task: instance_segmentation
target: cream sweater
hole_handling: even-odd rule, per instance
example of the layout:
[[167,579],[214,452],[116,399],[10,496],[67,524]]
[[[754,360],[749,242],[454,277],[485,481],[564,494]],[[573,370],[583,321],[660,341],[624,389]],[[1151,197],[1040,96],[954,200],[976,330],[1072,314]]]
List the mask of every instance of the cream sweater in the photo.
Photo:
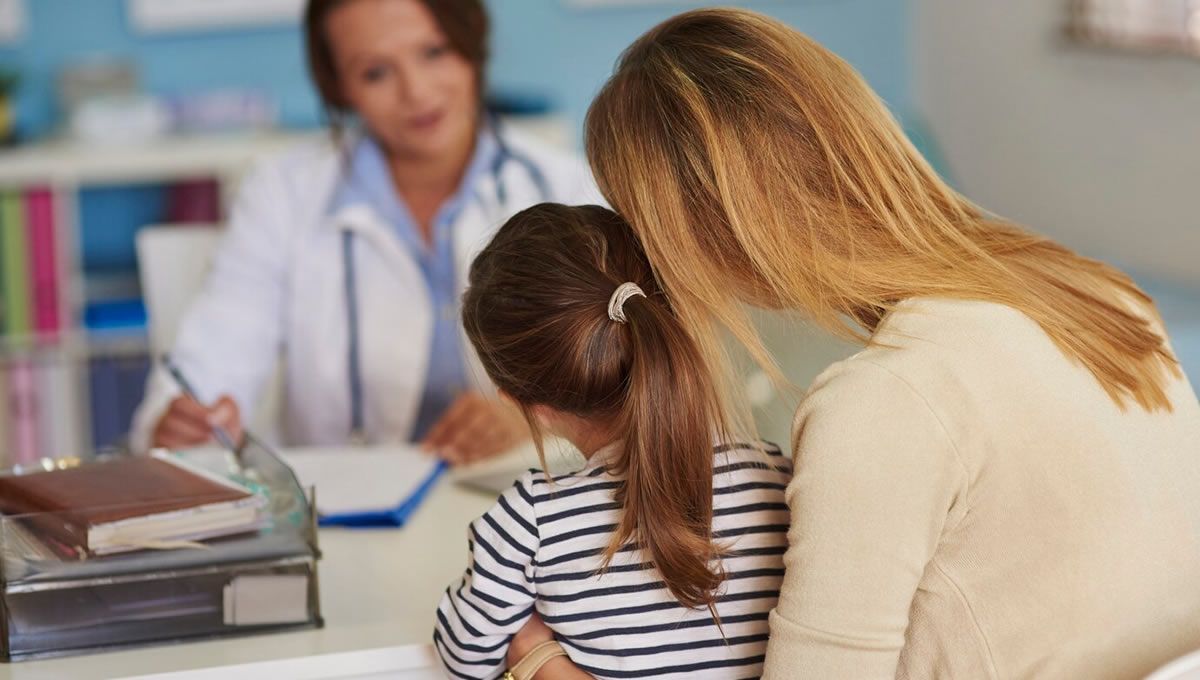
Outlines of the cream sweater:
[[792,518],[783,591],[771,619],[766,678],[1138,678],[1173,658],[1200,647],[1200,403],[1185,378],[1168,386],[1174,412],[1147,413],[1134,405],[1122,413],[1087,370],[1067,359],[1033,321],[1011,308],[989,303],[922,299],[907,302],[885,320],[876,337],[891,348],[873,347],[828,369],[817,380],[796,415],[794,440],[795,476],[787,492]]

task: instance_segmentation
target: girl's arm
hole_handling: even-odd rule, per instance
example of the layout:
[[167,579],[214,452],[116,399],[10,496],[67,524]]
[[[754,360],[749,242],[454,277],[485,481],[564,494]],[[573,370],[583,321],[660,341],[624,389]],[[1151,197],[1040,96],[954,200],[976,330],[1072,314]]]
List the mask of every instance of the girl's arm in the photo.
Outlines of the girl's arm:
[[889,369],[863,361],[851,361],[815,386],[800,408],[794,438],[794,478],[786,493],[792,519],[785,562],[786,574],[776,609],[772,612],[764,678],[825,677],[894,678],[905,639],[912,599],[943,533],[964,515],[967,474],[949,434],[923,397]]
[[471,524],[469,534],[470,565],[463,577],[448,588],[439,606],[434,634],[434,644],[449,674],[454,677],[473,679],[498,677],[506,667],[506,654],[511,639],[534,613],[535,592],[532,565],[539,543],[536,518],[529,489],[532,476],[527,474],[502,496],[491,510]]
[[[512,669],[532,650],[540,644],[554,639],[554,633],[535,613],[513,638],[507,654],[507,666]],[[534,676],[522,680],[594,680],[590,674],[576,667],[567,656],[559,656],[547,662]]]

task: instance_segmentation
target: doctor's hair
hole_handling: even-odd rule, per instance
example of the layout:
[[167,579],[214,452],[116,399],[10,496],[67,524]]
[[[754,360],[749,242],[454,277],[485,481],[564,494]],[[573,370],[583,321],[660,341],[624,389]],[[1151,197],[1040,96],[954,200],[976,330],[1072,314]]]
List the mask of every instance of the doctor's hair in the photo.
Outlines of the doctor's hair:
[[[360,0],[308,0],[303,17],[305,48],[310,74],[319,94],[327,117],[335,133],[340,132],[346,119],[354,113],[342,98],[341,85],[325,21],[334,10]],[[490,25],[489,17],[482,0],[418,0],[432,15],[447,39],[451,48],[475,67],[480,92],[483,91],[489,51]]]
[[1151,299],[1124,273],[978,208],[948,185],[914,147],[883,102],[850,65],[808,37],[778,21],[745,9],[703,9],[682,13],[652,28],[623,53],[613,75],[590,106],[585,126],[587,156],[605,199],[632,224],[678,314],[719,377],[731,376],[720,330],[729,330],[777,382],[787,384],[747,314],[745,304],[796,312],[835,335],[867,344],[884,317],[906,298],[933,297],[992,302],[1015,308],[1037,323],[1067,357],[1086,368],[1122,410],[1133,403],[1148,411],[1172,409],[1166,390],[1168,374],[1180,375],[1178,364],[1165,343]]
[[[512,216],[472,264],[463,309],[465,330],[491,380],[517,403],[527,418],[541,453],[542,435],[532,409],[541,406],[584,419],[625,442],[606,466],[620,480],[614,496],[621,510],[620,522],[603,556],[606,567],[618,550],[632,544],[658,570],[672,595],[686,607],[712,607],[724,574],[710,566],[721,552],[711,539],[713,443],[719,399],[698,349],[688,337],[658,284],[639,243],[624,219],[600,206],[571,207],[546,202]],[[624,305],[625,324],[611,319],[607,310],[614,291],[625,282],[637,283],[646,296],[629,298]]]

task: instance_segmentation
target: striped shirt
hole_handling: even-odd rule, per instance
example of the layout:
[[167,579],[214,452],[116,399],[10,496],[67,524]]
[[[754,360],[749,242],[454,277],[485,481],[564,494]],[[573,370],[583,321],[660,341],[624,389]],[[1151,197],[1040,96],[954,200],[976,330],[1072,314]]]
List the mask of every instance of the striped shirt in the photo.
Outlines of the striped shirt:
[[791,464],[775,446],[720,445],[714,450],[713,537],[728,552],[720,566],[727,573],[715,607],[722,623],[719,630],[707,609],[688,609],[673,599],[657,571],[644,562],[645,557],[628,546],[617,552],[606,572],[600,573],[603,553],[619,521],[620,511],[612,495],[619,482],[604,466],[600,451],[583,470],[548,481],[540,471],[532,470],[501,496],[494,507],[470,526],[468,540],[472,563],[462,578],[449,587],[438,608],[434,642],[449,675],[460,678],[494,678],[503,673],[508,642],[535,610],[552,630],[574,663],[598,678],[685,677],[690,679],[759,677],[768,636],[768,614],[775,605],[782,579],[789,516],[783,493],[791,475]]

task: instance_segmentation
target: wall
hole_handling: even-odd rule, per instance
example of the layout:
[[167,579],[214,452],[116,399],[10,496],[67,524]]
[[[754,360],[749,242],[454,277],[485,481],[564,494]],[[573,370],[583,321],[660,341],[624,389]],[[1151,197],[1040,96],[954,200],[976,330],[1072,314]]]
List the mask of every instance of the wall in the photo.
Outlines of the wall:
[[1200,65],[1198,60],[1124,55],[1065,45],[1058,33],[1066,0],[917,0],[914,9],[915,100],[934,132],[958,185],[982,205],[1053,236],[1085,252],[1119,263],[1138,273],[1200,285]]
[[[57,117],[53,91],[56,74],[63,64],[88,55],[105,54],[132,58],[138,63],[146,89],[154,93],[169,93],[225,86],[264,88],[278,99],[285,124],[307,127],[319,123],[319,112],[304,71],[299,30],[295,26],[151,36],[134,34],[127,19],[124,0],[26,0],[30,15],[29,29],[22,43],[0,50],[0,64],[19,66],[26,79],[18,111],[26,131],[37,136],[52,129]],[[495,86],[546,93],[578,123],[591,98],[609,72],[621,49],[652,24],[699,2],[662,2],[650,8],[575,9],[558,0],[490,0],[494,23],[495,58],[490,76]],[[773,14],[809,33],[849,58],[901,113],[909,106],[907,48],[908,0],[761,0],[757,2],[732,2]]]

